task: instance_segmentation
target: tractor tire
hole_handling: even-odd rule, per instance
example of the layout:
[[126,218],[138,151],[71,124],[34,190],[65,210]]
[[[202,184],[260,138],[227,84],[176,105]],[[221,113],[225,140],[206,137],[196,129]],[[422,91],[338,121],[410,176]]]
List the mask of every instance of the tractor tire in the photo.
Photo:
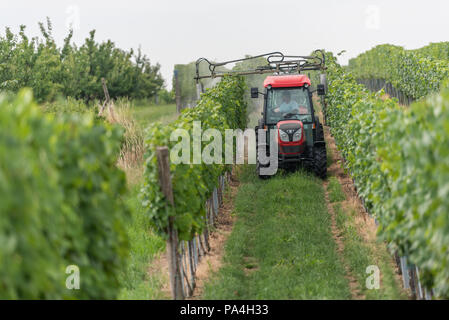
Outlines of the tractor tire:
[[325,141],[324,138],[324,130],[323,125],[319,122],[318,121],[317,127],[316,140],[319,141]]
[[327,175],[327,161],[326,148],[323,144],[323,146],[319,146],[314,148],[313,157],[313,163],[312,167],[314,174],[318,177],[322,179],[325,179]]

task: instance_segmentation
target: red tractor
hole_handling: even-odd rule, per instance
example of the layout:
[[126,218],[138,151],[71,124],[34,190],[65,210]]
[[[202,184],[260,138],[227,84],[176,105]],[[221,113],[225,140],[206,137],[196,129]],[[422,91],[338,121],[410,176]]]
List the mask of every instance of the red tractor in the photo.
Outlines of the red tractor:
[[[296,168],[301,166],[313,172],[320,178],[325,178],[327,171],[327,161],[323,127],[315,113],[312,96],[315,91],[320,97],[324,97],[326,90],[325,73],[320,74],[320,81],[315,90],[311,90],[312,84],[308,76],[301,73],[305,71],[325,71],[325,57],[322,51],[318,50],[311,56],[286,56],[278,52],[219,63],[212,63],[203,58],[197,61],[197,81],[202,78],[213,78],[228,74],[248,75],[253,74],[274,73],[264,79],[264,92],[260,92],[257,87],[251,89],[251,98],[257,98],[263,94],[264,102],[262,116],[256,128],[256,133],[260,131],[262,135],[256,134],[257,152],[257,171],[260,178],[266,178],[273,174],[267,172],[266,168],[270,166],[272,162],[264,160],[276,158],[277,167],[286,168]],[[267,56],[267,65],[250,70],[243,71],[215,72],[217,66],[222,67],[227,64],[259,58]],[[198,66],[201,61],[207,61],[211,74],[206,76],[200,76]],[[271,155],[271,150],[277,150],[277,154]],[[278,147],[273,149],[273,141]]]
[[[257,147],[266,150],[270,150],[270,142],[269,135],[272,130],[276,131],[278,150],[278,166],[282,168],[295,168],[301,165],[312,171],[321,178],[325,178],[327,170],[327,159],[323,128],[315,111],[312,98],[311,83],[310,79],[305,75],[286,75],[268,76],[264,82],[265,92],[263,93],[264,99],[264,106],[262,116],[256,129],[264,129],[267,134],[264,143],[260,143],[260,138],[257,134]],[[252,97],[257,99],[259,93],[257,88],[251,88]],[[325,95],[325,87],[320,85],[317,90],[318,95]],[[266,177],[261,173],[262,163],[258,160],[258,173],[261,178]]]

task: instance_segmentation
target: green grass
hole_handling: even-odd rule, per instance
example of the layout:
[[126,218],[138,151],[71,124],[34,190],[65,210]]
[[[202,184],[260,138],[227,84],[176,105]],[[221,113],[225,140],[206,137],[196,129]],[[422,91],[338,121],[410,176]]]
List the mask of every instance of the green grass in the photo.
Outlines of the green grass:
[[168,123],[175,120],[177,117],[176,108],[176,104],[160,105],[153,105],[141,103],[136,103],[132,108],[132,112],[133,116],[142,127],[145,128],[151,123],[156,121],[160,121],[164,123]]
[[[356,277],[362,292],[366,297],[366,299],[374,300],[385,299],[392,300],[403,299],[407,299],[407,297],[400,288],[395,278],[394,271],[391,265],[391,257],[388,253],[383,244],[379,242],[369,243],[358,234],[354,218],[356,213],[353,211],[349,212],[344,210],[340,204],[335,204],[334,209],[336,216],[337,226],[340,231],[343,238],[344,246],[343,254],[345,262],[348,264],[352,274]],[[379,267],[382,281],[379,289],[368,289],[366,285],[366,279],[370,275],[366,273],[366,268],[371,265],[375,265]]]
[[235,200],[235,212],[237,220],[225,248],[224,264],[220,270],[211,277],[205,288],[203,299],[349,299],[351,295],[344,269],[340,262],[330,228],[330,219],[324,199],[324,193],[321,181],[302,172],[285,175],[279,174],[274,178],[264,181],[257,179],[254,166],[245,166],[240,176],[241,184]]
[[[136,168],[132,170],[127,168],[127,176],[130,186],[130,190],[126,200],[132,211],[132,219],[127,228],[127,232],[130,243],[130,253],[128,265],[125,272],[120,277],[122,288],[119,299],[165,299],[170,298],[161,293],[161,288],[167,280],[164,276],[155,270],[149,271],[152,261],[165,251],[165,241],[161,238],[152,232],[149,220],[145,215],[138,196],[142,178],[142,170]],[[157,121],[161,121],[165,123],[175,120],[177,116],[176,109],[176,105],[172,104],[168,105],[152,105],[144,101],[133,101],[131,105],[131,110],[132,116],[138,123],[138,130],[144,129],[151,123]]]
[[149,224],[149,220],[143,212],[138,196],[138,186],[134,186],[131,190],[126,200],[132,212],[132,218],[127,228],[127,232],[130,243],[130,254],[126,270],[120,276],[120,281],[123,286],[118,299],[163,299],[167,298],[161,293],[160,288],[165,280],[161,275],[156,273],[149,275],[148,270],[151,262],[159,254],[165,250],[165,241],[161,238],[153,233]]
[[345,195],[339,182],[337,178],[333,176],[331,177],[330,177],[328,186],[329,200],[331,203],[343,201],[345,200]]

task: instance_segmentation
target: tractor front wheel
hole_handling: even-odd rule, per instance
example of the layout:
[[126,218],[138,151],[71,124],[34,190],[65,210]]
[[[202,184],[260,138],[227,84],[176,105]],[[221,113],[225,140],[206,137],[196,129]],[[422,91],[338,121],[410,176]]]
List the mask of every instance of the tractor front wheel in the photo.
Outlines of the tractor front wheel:
[[326,148],[323,144],[323,146],[318,146],[314,148],[313,157],[313,171],[315,175],[322,179],[325,179],[327,174],[327,163]]

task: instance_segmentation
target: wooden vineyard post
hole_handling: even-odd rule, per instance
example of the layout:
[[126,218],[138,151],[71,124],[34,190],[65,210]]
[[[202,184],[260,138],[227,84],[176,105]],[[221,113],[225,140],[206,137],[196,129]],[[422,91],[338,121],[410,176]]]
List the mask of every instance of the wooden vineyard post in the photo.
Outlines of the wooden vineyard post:
[[101,108],[99,112],[99,116],[101,116],[104,111],[105,107],[109,104],[110,100],[110,98],[109,93],[107,88],[105,79],[103,78],[101,78],[102,86],[104,91],[105,97],[105,101]]
[[105,97],[105,101],[100,110],[98,115],[101,116],[103,113],[106,106],[108,107],[109,115],[110,113],[111,118],[115,121],[116,118],[115,117],[108,89],[107,87],[105,78],[101,78],[102,85]]
[[107,88],[105,78],[101,78],[101,80],[105,96],[106,100],[106,104],[109,104],[110,100],[110,96]]
[[[179,244],[177,232],[174,226],[174,217],[170,217],[169,220],[168,233],[169,237],[167,241],[167,250],[172,297],[175,300],[182,300],[185,298],[183,293],[180,262],[178,248],[179,250]],[[168,147],[157,147],[156,151],[158,163],[160,184],[163,193],[170,205],[174,207],[174,201],[172,184],[170,171],[169,156],[169,151]]]

